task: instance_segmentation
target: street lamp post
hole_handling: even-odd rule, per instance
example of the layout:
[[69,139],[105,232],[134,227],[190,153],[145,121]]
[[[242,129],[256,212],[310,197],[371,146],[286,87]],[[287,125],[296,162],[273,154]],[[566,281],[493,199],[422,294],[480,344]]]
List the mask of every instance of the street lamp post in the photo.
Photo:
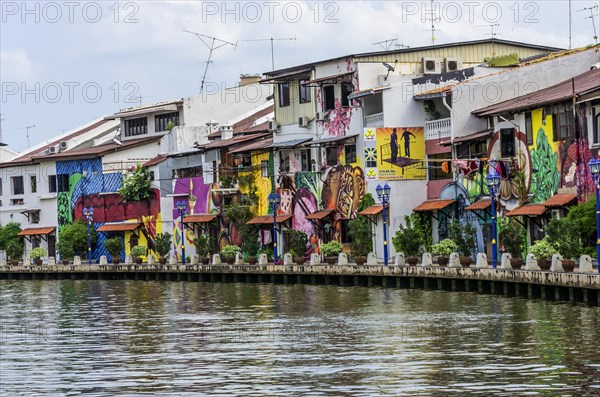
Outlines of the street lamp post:
[[185,265],[185,234],[184,217],[186,213],[187,207],[187,203],[184,201],[178,201],[176,204],[176,208],[179,212],[180,219],[181,225],[181,257],[182,255],[181,261],[182,265]]
[[88,264],[92,266],[91,249],[91,226],[93,219],[94,208],[92,207],[85,207],[83,210],[83,215],[87,222],[88,230],[87,236],[88,238]]
[[277,214],[277,210],[280,204],[280,197],[278,193],[273,193],[268,196],[269,203],[273,206],[273,231],[274,253],[274,262],[276,265],[278,261],[277,240],[277,224],[276,220]]
[[492,232],[492,267],[496,270],[498,257],[497,232],[496,212],[495,199],[496,193],[500,183],[500,178],[498,174],[490,171],[486,177],[486,182],[488,187],[490,191],[491,205],[491,210]]
[[386,208],[390,198],[391,187],[386,183],[382,188],[379,184],[376,188],[376,193],[383,206],[383,223],[384,243],[383,241],[384,249],[384,265],[388,267],[388,248],[387,229],[387,225]]
[[597,238],[597,255],[598,269],[598,273],[600,273],[600,159],[594,159],[592,158],[588,164],[594,182],[596,197],[596,216]]

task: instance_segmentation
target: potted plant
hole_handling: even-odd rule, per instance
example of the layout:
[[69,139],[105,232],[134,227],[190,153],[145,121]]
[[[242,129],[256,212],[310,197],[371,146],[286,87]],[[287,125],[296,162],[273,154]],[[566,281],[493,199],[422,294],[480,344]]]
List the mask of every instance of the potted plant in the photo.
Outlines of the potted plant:
[[106,249],[109,253],[111,255],[113,264],[120,264],[120,257],[121,251],[125,250],[125,246],[123,240],[119,237],[113,237],[105,240],[104,245]]
[[242,241],[242,250],[246,261],[251,265],[255,265],[257,262],[257,256],[259,251],[260,245],[258,238],[259,234],[259,228],[255,225],[243,225],[240,229],[240,233]]
[[337,262],[339,253],[341,253],[343,246],[341,242],[333,240],[327,243],[321,244],[320,249],[323,256],[328,264],[334,264]]
[[156,250],[159,255],[159,262],[162,266],[167,263],[166,255],[168,255],[171,249],[172,243],[172,235],[167,232],[163,233],[156,234],[154,241],[156,246]]
[[197,237],[194,241],[196,252],[200,259],[203,264],[209,264],[209,256],[208,256],[211,251],[210,249],[211,245],[211,240],[209,236],[202,233]]
[[[58,242],[60,247],[70,246],[74,252],[71,258],[76,254],[83,258],[87,256],[88,250],[88,224],[81,218],[72,223],[64,225],[59,232]],[[90,231],[90,241],[93,249],[94,248],[98,237],[97,232],[92,228]],[[70,255],[66,255],[68,260]]]
[[556,248],[563,258],[562,262],[562,266],[565,272],[572,272],[575,267],[576,259],[583,251],[583,246],[581,236],[581,230],[584,228],[580,220],[568,217],[561,219],[552,219],[546,227],[546,231],[549,242]]
[[549,270],[551,266],[551,258],[557,251],[556,247],[549,241],[548,236],[543,239],[535,242],[534,244],[530,249],[531,254],[533,254],[537,260],[539,266],[541,270]]
[[302,265],[305,261],[305,254],[308,242],[308,238],[305,232],[297,230],[289,230],[287,233],[287,243],[291,253],[294,258],[294,262],[298,265]]
[[235,260],[237,253],[241,252],[241,248],[239,246],[235,245],[227,245],[221,250],[220,255],[227,263],[231,265],[235,262]]
[[522,253],[526,243],[526,230],[518,221],[514,219],[508,219],[502,222],[500,226],[501,227],[499,233],[500,241],[507,252],[511,254],[511,267],[514,269],[521,269],[523,262]]
[[66,240],[59,240],[57,244],[57,246],[63,265],[69,265],[70,261],[74,258],[75,254],[75,250],[74,250],[73,246],[68,239],[64,239]]
[[30,255],[36,265],[38,266],[42,265],[43,261],[42,258],[47,255],[47,251],[44,248],[40,247],[36,247],[31,250]]
[[23,241],[19,239],[14,239],[9,241],[5,245],[5,251],[7,255],[13,266],[17,266],[20,260],[22,259],[25,249]]
[[351,247],[354,260],[357,265],[363,265],[367,259],[367,255],[373,250],[373,241],[372,239],[373,235],[371,225],[368,219],[363,216],[359,216],[358,218],[350,221],[349,224],[349,235],[351,239]]
[[451,253],[457,251],[457,247],[456,243],[452,240],[447,238],[440,241],[432,246],[431,250],[432,254],[437,256],[437,261],[440,266],[447,266],[449,261],[449,257]]
[[131,249],[131,255],[133,259],[137,264],[141,264],[143,262],[143,258],[142,257],[147,255],[147,247],[142,245],[137,245]]
[[469,267],[472,262],[471,256],[476,249],[476,229],[469,223],[462,224],[455,220],[449,224],[449,237],[457,244],[457,250],[460,256],[460,262],[462,267]]
[[420,231],[415,226],[410,216],[405,216],[405,225],[400,225],[400,228],[392,238],[392,242],[396,251],[405,255],[407,263],[412,266],[416,265],[418,261],[418,256],[421,250],[422,244],[422,236]]

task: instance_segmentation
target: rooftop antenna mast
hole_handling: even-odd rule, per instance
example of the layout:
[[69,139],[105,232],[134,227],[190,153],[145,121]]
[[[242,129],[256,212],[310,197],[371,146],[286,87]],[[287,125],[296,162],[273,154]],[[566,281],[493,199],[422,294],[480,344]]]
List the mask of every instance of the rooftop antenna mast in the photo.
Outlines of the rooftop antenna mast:
[[271,38],[251,39],[241,40],[239,41],[247,42],[268,41],[270,41],[271,49],[271,54],[272,68],[273,72],[275,70],[274,61],[274,41],[295,41],[296,39],[295,37],[291,38],[279,38],[269,37]]
[[497,29],[500,25],[501,24],[496,23],[495,24],[481,25],[477,25],[477,27],[489,27],[490,29],[490,33],[483,34],[485,35],[489,35],[491,37],[492,51],[492,56],[496,56],[495,46],[495,42],[494,40],[498,34]]
[[395,38],[386,40],[385,40],[378,42],[372,44],[374,45],[378,45],[383,49],[387,51],[388,50],[393,47],[396,48],[409,48],[409,46],[405,45],[402,43],[398,43],[398,37]]
[[599,14],[594,14],[594,10],[598,9],[600,7],[597,5],[595,5],[591,7],[582,8],[584,9],[577,10],[577,12],[584,11],[588,11],[590,12],[590,16],[585,18],[587,19],[591,19],[593,27],[594,34],[593,38],[596,44],[598,44],[598,36],[596,30],[595,20],[594,17],[598,16]]
[[27,140],[28,148],[30,148],[30,140],[29,133],[30,129],[35,127],[35,125],[30,125],[32,126],[28,126],[24,127],[18,129],[21,130],[26,130],[26,136]]
[[3,139],[2,134],[2,122],[6,120],[5,119],[1,118],[2,114],[0,114],[0,143],[2,143],[3,142],[2,137]]
[[435,45],[435,31],[436,31],[440,30],[435,28],[435,23],[437,23],[441,21],[440,17],[436,15],[434,0],[430,0],[431,6],[431,11],[426,12],[423,14],[428,15],[430,15],[430,17],[426,18],[427,21],[431,21],[431,28],[429,29],[425,29],[425,31],[431,31],[431,36],[432,46]]
[[209,64],[212,63],[212,55],[213,51],[227,45],[231,45],[234,46],[234,51],[237,46],[237,43],[233,43],[210,36],[204,35],[199,33],[186,30],[183,31],[194,35],[200,39],[203,43],[209,50],[209,54],[206,63],[206,65],[202,79],[200,90],[200,94],[202,94],[206,76]]

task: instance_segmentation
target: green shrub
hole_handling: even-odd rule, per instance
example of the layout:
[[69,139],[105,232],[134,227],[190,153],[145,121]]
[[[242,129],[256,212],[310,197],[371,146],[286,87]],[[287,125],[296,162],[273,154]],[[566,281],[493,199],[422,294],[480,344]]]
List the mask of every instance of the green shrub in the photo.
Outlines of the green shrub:
[[321,244],[320,249],[324,257],[328,257],[335,256],[339,255],[343,249],[343,244],[339,242],[334,240],[327,243]]
[[256,225],[248,225],[246,224],[240,227],[240,236],[242,240],[242,250],[245,255],[249,257],[256,257],[259,249],[260,245],[258,238],[259,234],[259,227]]
[[410,216],[405,216],[405,225],[400,225],[400,228],[392,238],[392,242],[397,253],[403,253],[407,256],[414,256],[419,255],[423,242],[422,234],[420,230],[416,228]]
[[534,243],[534,244],[530,249],[530,253],[534,255],[536,259],[541,260],[550,260],[554,254],[558,251],[556,247],[549,241],[548,237],[547,237]]
[[18,261],[22,259],[24,253],[25,247],[23,241],[18,239],[14,239],[9,241],[5,245],[5,251],[9,259],[13,261]]
[[10,222],[3,226],[0,226],[0,250],[6,250],[7,244],[12,241],[17,240],[23,242],[23,237],[18,235],[22,230],[19,223],[14,222]]
[[235,258],[237,254],[237,253],[241,252],[241,248],[239,246],[235,245],[227,245],[221,250],[220,255],[222,257],[226,259],[227,258]]
[[453,240],[449,239],[444,239],[439,242],[431,246],[431,254],[439,256],[450,256],[450,254],[457,251],[457,245]]
[[522,258],[522,254],[525,247],[527,238],[526,235],[526,230],[516,219],[512,218],[510,219],[506,218],[501,221],[499,235],[501,244],[505,249],[514,258]]
[[583,226],[580,220],[566,217],[563,219],[552,219],[548,224],[546,228],[546,233],[548,240],[558,251],[562,255],[564,259],[573,259],[579,256],[583,251],[581,230]]
[[39,259],[46,256],[47,255],[47,251],[44,248],[40,247],[36,247],[31,250],[30,255],[32,259]]
[[305,232],[297,230],[289,230],[287,233],[287,245],[289,250],[293,257],[304,257],[305,255],[308,242],[308,238]]
[[125,246],[123,240],[119,237],[114,237],[104,241],[104,245],[106,249],[112,257],[120,257],[121,251],[125,250]]
[[[87,258],[88,246],[88,225],[84,219],[81,218],[70,224],[63,226],[59,234],[59,247],[63,247],[67,245],[71,246],[73,251],[83,257]],[[97,233],[92,227],[90,231],[92,249],[95,245],[97,240]]]
[[154,240],[155,242],[157,253],[161,256],[159,257],[164,257],[169,254],[172,244],[172,235],[166,231],[165,233],[161,233],[156,235]]
[[152,192],[151,175],[148,169],[139,164],[137,164],[133,171],[126,174],[123,178],[121,188],[117,191],[122,197],[124,201],[138,201],[150,199],[153,193]]
[[212,239],[208,235],[201,233],[194,241],[195,248],[196,250],[196,254],[201,258],[205,258],[211,253],[212,249]]
[[449,228],[449,238],[453,240],[456,243],[458,252],[461,256],[471,256],[476,249],[476,229],[469,223],[462,224],[455,220],[450,223]]
[[131,249],[131,256],[135,259],[142,257],[147,255],[147,247],[142,245],[137,245]]
[[373,249],[373,234],[371,224],[369,220],[366,217],[359,215],[357,219],[351,220],[349,223],[349,231],[348,233],[351,239],[351,246],[353,257],[366,257]]

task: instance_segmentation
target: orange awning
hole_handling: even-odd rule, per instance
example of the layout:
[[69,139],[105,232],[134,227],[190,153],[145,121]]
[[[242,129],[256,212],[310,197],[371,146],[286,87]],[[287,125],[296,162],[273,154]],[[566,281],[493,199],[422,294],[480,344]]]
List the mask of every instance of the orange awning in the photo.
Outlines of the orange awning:
[[[264,216],[257,216],[246,223],[249,225],[266,225],[273,224],[273,215],[268,215]],[[292,215],[287,214],[285,215],[279,215],[275,218],[278,224],[285,222],[290,219],[291,219]]]
[[327,210],[317,211],[313,213],[306,216],[306,219],[313,220],[321,220],[330,215],[335,211],[331,209]]
[[184,217],[184,223],[208,223],[213,221],[217,218],[218,214],[199,214],[195,215],[189,215]]
[[547,210],[545,206],[541,204],[527,204],[529,205],[524,205],[516,208],[506,213],[506,216],[510,217],[515,216],[533,216],[531,217],[543,215]]
[[548,208],[557,208],[566,206],[571,203],[575,202],[577,199],[577,194],[562,194],[558,193],[560,194],[556,194],[549,199],[544,202],[543,205]]
[[491,206],[491,199],[481,199],[470,205],[465,208],[465,210],[473,211],[478,210],[485,210]]
[[438,211],[443,209],[455,203],[457,200],[449,199],[440,199],[436,200],[428,200],[420,204],[420,205],[413,209],[414,212],[429,212]]
[[39,228],[29,228],[25,229],[18,233],[19,236],[42,235],[47,235],[55,231],[56,227],[41,227]]
[[126,222],[121,222],[119,223],[106,223],[98,228],[97,231],[102,232],[127,231],[132,231],[136,229],[142,224],[138,223]]
[[377,215],[383,212],[383,205],[381,204],[377,204],[366,208],[358,213],[360,215],[366,216],[370,216]]

